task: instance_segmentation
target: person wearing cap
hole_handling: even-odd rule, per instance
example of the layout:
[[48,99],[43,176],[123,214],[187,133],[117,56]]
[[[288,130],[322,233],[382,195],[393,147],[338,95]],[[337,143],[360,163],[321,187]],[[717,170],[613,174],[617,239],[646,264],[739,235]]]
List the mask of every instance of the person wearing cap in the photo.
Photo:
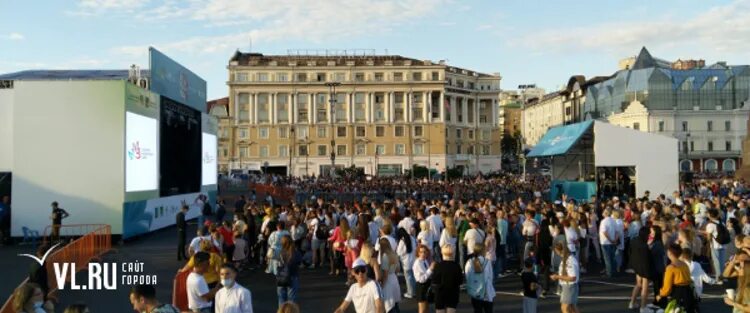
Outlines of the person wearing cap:
[[378,284],[367,276],[367,264],[364,260],[357,258],[352,265],[352,272],[357,282],[351,285],[347,294],[340,306],[336,309],[335,313],[345,313],[350,304],[354,303],[355,312],[360,313],[368,313],[372,312],[379,313],[385,313],[385,310],[382,298],[382,291]]

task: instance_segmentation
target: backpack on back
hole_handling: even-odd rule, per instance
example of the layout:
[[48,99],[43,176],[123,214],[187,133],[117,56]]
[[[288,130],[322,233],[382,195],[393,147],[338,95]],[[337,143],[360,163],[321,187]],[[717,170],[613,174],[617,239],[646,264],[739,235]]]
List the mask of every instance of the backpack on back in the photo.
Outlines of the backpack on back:
[[324,220],[320,219],[318,219],[317,231],[316,229],[315,234],[315,235],[317,239],[322,240],[327,240],[327,239],[329,235],[329,228],[324,222]]
[[713,223],[716,225],[717,229],[717,233],[715,237],[715,239],[718,243],[723,245],[731,243],[730,242],[730,235],[726,226],[720,223]]
[[487,287],[485,281],[485,272],[484,274],[485,266],[487,261],[483,262],[485,263],[481,263],[481,271],[478,272],[473,269],[467,272],[467,279],[466,290],[468,294],[471,298],[478,299],[484,299],[485,297]]

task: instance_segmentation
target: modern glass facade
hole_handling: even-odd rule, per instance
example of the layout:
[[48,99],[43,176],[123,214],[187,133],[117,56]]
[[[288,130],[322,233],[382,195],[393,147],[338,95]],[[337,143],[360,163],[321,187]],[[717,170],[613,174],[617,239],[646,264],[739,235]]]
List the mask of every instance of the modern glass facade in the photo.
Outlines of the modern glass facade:
[[606,81],[590,86],[587,90],[583,114],[590,113],[595,117],[605,118],[611,114],[622,113],[629,103],[636,99],[650,110],[693,110],[697,107],[701,110],[730,110],[740,108],[750,95],[750,65],[730,66],[718,63],[704,68],[684,70],[672,69],[667,62],[653,58],[644,47],[632,68],[619,71]]

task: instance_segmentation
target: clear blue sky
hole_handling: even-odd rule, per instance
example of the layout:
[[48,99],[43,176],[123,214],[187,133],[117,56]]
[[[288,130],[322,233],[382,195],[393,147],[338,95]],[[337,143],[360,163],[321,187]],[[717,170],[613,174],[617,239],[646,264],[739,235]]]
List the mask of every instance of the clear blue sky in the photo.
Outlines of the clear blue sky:
[[703,58],[709,63],[726,60],[731,64],[750,64],[750,0],[726,1],[633,0],[629,1],[563,1],[501,0],[473,1],[447,0],[183,0],[162,1],[142,0],[17,1],[0,0],[0,73],[31,69],[125,69],[132,63],[147,67],[147,46],[154,45],[207,80],[209,99],[226,96],[227,63],[234,50],[249,51],[252,36],[252,51],[268,54],[286,54],[288,48],[333,49],[364,48],[421,59],[447,60],[449,64],[489,73],[499,72],[503,76],[502,89],[513,89],[519,84],[534,83],[551,91],[564,83],[572,74],[583,74],[587,76],[608,75],[615,71],[619,59],[636,54],[642,46],[647,46],[653,55],[666,59]]

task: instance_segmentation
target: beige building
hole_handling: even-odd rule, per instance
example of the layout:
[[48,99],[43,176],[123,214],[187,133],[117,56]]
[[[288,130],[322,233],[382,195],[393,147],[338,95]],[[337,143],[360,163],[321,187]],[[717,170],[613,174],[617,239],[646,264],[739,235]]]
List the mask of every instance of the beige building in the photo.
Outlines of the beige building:
[[226,134],[220,141],[220,167],[229,170],[263,170],[276,173],[298,175],[329,174],[333,154],[335,167],[360,167],[368,174],[388,175],[402,172],[415,164],[443,171],[446,167],[461,166],[468,173],[493,171],[500,168],[500,135],[497,110],[500,76],[480,73],[447,65],[443,62],[436,63],[391,55],[270,55],[237,52],[229,61],[227,122],[221,124],[220,134]]

